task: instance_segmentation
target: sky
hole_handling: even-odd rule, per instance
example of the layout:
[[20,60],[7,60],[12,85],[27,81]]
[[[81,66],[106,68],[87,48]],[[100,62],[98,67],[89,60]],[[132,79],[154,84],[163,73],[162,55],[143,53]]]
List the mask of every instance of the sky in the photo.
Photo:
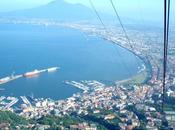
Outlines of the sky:
[[[49,3],[50,2],[54,0],[0,0],[0,12],[15,10],[20,9],[30,8],[35,7]],[[118,8],[127,10],[127,8],[130,9],[135,10],[139,5],[143,10],[151,8],[155,8],[155,11],[157,7],[161,5],[162,1],[163,0],[113,0],[116,4],[118,7]],[[111,7],[109,3],[109,0],[91,0],[93,1],[95,6],[101,10],[108,12],[112,10],[110,10]],[[89,1],[87,0],[64,0],[71,3],[81,3],[86,5],[89,6]]]
[[[118,11],[123,17],[127,17],[127,18],[131,17],[136,19],[138,18],[146,21],[151,19],[162,20],[163,14],[163,0],[113,0]],[[52,1],[54,0],[0,0],[0,12],[12,11],[15,10],[22,9],[31,8],[43,5]],[[94,4],[98,11],[99,11],[114,15],[114,12],[110,3],[109,0],[92,0]],[[87,0],[64,0],[71,3],[80,3],[90,7],[89,1]],[[174,8],[172,8],[173,11],[171,12],[175,12]],[[172,5],[175,4],[175,1],[171,1],[174,2]]]
[[31,8],[46,4],[50,2],[52,0],[0,0],[0,12],[4,12],[16,10],[21,9]]

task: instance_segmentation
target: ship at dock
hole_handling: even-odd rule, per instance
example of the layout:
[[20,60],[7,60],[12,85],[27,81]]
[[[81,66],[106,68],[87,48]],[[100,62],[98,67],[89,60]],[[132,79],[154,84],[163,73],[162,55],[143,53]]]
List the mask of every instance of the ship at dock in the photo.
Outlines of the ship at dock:
[[22,75],[25,77],[33,77],[39,75],[40,71],[36,70],[30,72],[28,72]]
[[10,76],[8,77],[7,77],[0,79],[0,84],[3,84],[8,82],[11,78]]

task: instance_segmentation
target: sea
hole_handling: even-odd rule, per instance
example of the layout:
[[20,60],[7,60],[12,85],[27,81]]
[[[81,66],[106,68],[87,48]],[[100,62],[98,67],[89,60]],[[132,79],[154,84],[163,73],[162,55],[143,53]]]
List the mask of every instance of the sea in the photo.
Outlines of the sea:
[[38,25],[16,24],[0,24],[0,78],[2,78],[15,74],[15,75],[22,74],[38,69],[38,70],[52,67],[57,66],[61,68],[58,71],[50,73],[45,72],[41,74],[36,77],[28,78],[21,78],[5,84],[1,84],[0,87],[6,90],[0,92],[0,96],[15,96],[15,97],[32,95],[36,98],[40,98],[63,99],[67,98],[73,95],[74,93],[81,92],[81,90],[72,86],[64,84],[66,80],[67,81],[96,80],[105,83],[120,80],[126,79],[134,75],[136,75],[139,70],[138,62],[142,63],[142,61],[131,52],[97,36],[87,34],[75,29],[67,28],[59,26],[46,26]]

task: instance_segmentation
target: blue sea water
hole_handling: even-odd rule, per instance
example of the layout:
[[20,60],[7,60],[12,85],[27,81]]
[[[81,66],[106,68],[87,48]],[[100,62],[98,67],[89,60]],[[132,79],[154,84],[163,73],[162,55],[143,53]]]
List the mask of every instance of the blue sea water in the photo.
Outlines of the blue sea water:
[[[33,95],[37,98],[39,97],[57,99],[63,99],[68,97],[75,93],[81,91],[78,89],[64,84],[64,80],[89,80],[112,81],[120,80],[128,78],[132,75],[135,75],[138,71],[138,66],[137,62],[142,62],[140,59],[136,58],[134,54],[120,47],[102,39],[94,36],[89,36],[77,30],[62,27],[50,26],[25,25],[21,24],[20,25],[10,24],[1,24],[0,27],[0,78],[8,76],[13,72],[16,74],[22,74],[29,71],[33,71],[35,69],[43,69],[55,66],[59,66],[60,70],[56,72],[52,73],[43,73],[37,77],[29,78],[23,78],[10,82],[6,84],[0,85],[0,87],[5,89],[5,91],[0,91],[0,95],[9,96]],[[126,64],[127,68],[131,71],[129,73],[126,68],[123,64]]]

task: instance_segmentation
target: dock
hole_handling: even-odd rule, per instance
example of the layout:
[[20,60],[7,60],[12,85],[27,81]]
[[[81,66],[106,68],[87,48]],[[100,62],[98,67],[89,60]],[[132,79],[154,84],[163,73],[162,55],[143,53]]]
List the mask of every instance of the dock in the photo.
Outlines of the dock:
[[20,97],[24,103],[30,106],[32,106],[30,102],[26,97],[27,96],[20,96]]
[[38,73],[42,73],[47,71],[47,69],[43,69],[38,71],[40,72]]
[[0,79],[2,80],[0,83],[0,85],[3,84],[7,83],[20,78],[24,76],[21,75],[15,75],[17,76],[6,77],[6,78],[7,79],[3,81],[3,80],[4,79],[5,79],[4,77],[3,79]]
[[8,109],[18,102],[19,99],[15,98],[13,100],[4,107],[4,109]]
[[94,80],[82,80],[78,82],[76,81],[64,81],[65,84],[73,86],[82,90],[85,92],[93,90],[98,91],[98,90],[102,90],[105,86],[106,85],[98,81]]
[[[0,85],[5,84],[14,80],[16,80],[23,77],[25,78],[25,75],[24,77],[25,74],[15,75],[11,74],[13,75],[6,77],[0,79]],[[53,67],[51,68],[50,68],[38,70],[38,74],[46,72],[51,72],[56,71],[60,68],[58,67]],[[5,89],[0,89],[0,91],[3,90]]]
[[65,81],[66,84],[71,85],[80,89],[84,91],[88,91],[89,89],[90,88],[81,83],[74,81]]

